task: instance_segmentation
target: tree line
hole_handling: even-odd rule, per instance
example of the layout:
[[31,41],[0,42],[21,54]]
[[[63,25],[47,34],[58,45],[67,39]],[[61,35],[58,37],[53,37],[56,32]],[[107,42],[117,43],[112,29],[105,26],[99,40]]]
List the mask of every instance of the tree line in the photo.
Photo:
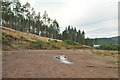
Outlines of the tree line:
[[40,14],[40,12],[36,13],[34,9],[35,8],[32,8],[28,2],[26,4],[22,4],[19,2],[11,2],[7,1],[9,2],[2,2],[2,6],[1,4],[2,10],[2,26],[8,27],[16,30],[26,32],[31,33],[45,37],[47,37],[55,39],[67,40],[71,40],[82,44],[86,44],[89,40],[90,39],[85,39],[85,32],[80,30],[78,30],[74,27],[70,26],[70,25],[65,28],[66,29],[61,32],[63,33],[60,33],[60,28],[59,24],[55,18],[54,20],[49,17],[46,11],[45,11],[43,15]]

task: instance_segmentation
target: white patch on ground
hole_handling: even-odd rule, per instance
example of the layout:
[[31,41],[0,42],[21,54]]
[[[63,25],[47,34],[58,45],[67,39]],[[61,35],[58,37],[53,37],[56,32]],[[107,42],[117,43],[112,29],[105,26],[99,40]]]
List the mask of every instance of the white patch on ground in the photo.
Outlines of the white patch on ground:
[[69,64],[73,64],[73,62],[68,61],[66,56],[64,55],[58,55],[60,56],[56,56],[54,57],[62,63]]

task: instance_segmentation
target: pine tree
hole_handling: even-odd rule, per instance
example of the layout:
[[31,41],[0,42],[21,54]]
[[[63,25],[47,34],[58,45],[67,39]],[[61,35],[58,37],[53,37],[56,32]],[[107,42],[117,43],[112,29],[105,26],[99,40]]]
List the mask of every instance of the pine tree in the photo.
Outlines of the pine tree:
[[40,13],[40,11],[36,16],[36,13],[34,9],[34,8],[31,7],[29,3],[27,3],[24,5],[23,5],[19,2],[11,3],[13,2],[2,2],[2,20],[3,26],[9,27],[13,29],[25,32],[27,32],[35,34],[46,37],[54,38],[55,39],[70,40],[81,43],[81,44],[85,44],[87,40],[88,42],[89,40],[90,39],[86,40],[88,39],[85,40],[85,33],[86,32],[82,31],[82,34],[80,30],[77,31],[75,27],[74,28],[71,26],[70,25],[67,27],[65,29],[61,34],[60,32],[60,28],[59,24],[56,19],[54,20],[53,21],[50,17],[49,18],[47,13],[46,10],[41,18]]
[[85,32],[83,30],[81,35],[82,35],[81,41],[82,39],[82,44],[86,43],[85,42]]

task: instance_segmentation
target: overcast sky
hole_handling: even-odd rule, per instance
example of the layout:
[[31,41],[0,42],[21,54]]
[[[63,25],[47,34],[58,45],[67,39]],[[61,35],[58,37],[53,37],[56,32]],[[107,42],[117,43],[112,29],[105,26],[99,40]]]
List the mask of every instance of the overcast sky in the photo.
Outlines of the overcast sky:
[[21,2],[25,4],[27,2],[28,2],[32,5],[31,6],[35,8],[35,11],[40,12],[42,16],[45,10],[46,10],[48,14],[49,17],[57,20],[61,28],[61,30],[64,30],[66,26],[70,25],[77,28],[77,29],[84,30],[86,34],[86,37],[95,38],[106,37],[110,37],[117,36],[118,34],[118,1],[120,0],[21,0]]

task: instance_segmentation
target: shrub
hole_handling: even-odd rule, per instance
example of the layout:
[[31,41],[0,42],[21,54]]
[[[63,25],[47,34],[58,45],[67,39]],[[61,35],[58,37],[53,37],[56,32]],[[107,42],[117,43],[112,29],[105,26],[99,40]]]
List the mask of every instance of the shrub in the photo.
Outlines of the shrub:
[[81,45],[79,43],[69,40],[65,40],[64,43],[66,43],[70,45]]
[[72,47],[70,46],[65,46],[66,49],[72,49]]
[[4,36],[2,36],[2,39],[5,40],[7,38]]
[[120,63],[120,61],[113,61],[112,63],[116,64]]
[[12,46],[12,44],[5,38],[7,37],[2,36],[2,43],[3,45]]
[[116,44],[108,44],[110,45],[105,44],[103,45],[102,45],[98,47],[96,47],[96,49],[107,50],[118,50],[118,45]]
[[5,36],[7,34],[3,32],[2,31],[2,36]]
[[42,49],[43,44],[42,43],[42,42],[38,40],[39,41],[33,42],[32,42],[31,46],[38,49]]
[[48,41],[51,41],[49,38]]
[[52,40],[52,42],[57,42],[57,40]]
[[60,48],[54,45],[52,45],[52,48],[55,49],[60,49]]
[[22,36],[20,36],[20,40],[24,40],[25,38]]
[[74,42],[72,43],[75,45],[82,45],[80,43]]
[[73,41],[69,40],[65,40],[64,42],[70,45],[73,45]]

